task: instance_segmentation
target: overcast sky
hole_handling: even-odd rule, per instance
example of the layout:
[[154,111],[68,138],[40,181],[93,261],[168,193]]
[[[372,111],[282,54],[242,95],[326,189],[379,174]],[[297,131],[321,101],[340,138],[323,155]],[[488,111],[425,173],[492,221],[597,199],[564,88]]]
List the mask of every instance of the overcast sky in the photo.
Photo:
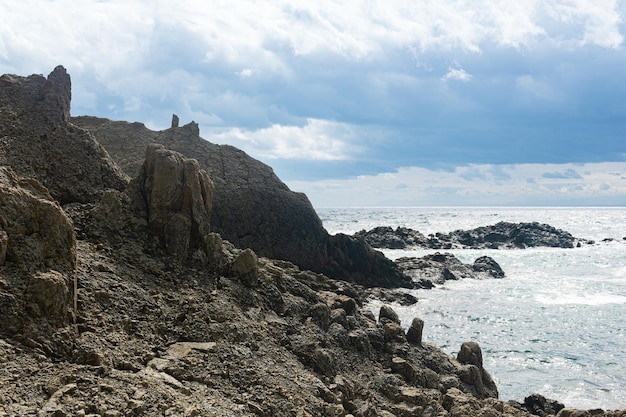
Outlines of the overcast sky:
[[24,0],[0,2],[0,73],[47,74],[59,63],[67,68],[73,83],[72,114],[142,122],[152,129],[169,128],[172,112],[184,123],[198,121],[202,136],[209,141],[234,145],[268,164],[293,190],[305,192],[316,207],[349,206],[479,205],[626,205],[626,104],[625,1],[599,0],[431,0],[255,1]]

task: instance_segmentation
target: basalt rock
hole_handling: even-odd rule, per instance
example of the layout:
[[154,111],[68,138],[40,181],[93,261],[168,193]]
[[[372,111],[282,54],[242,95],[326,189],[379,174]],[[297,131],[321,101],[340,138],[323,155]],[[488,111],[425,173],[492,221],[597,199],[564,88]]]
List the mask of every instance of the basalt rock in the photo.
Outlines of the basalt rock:
[[432,284],[442,284],[447,280],[472,279],[499,278],[504,278],[504,272],[496,261],[490,257],[484,256],[477,259],[473,265],[463,263],[451,253],[441,253],[437,252],[420,258],[412,257],[404,257],[398,258],[395,262],[403,273],[412,278],[416,286],[423,288],[432,288]]
[[122,190],[126,187],[128,179],[110,158],[104,149],[89,132],[70,123],[70,108],[71,88],[70,78],[65,69],[59,65],[47,78],[40,75],[24,77],[13,75],[4,75],[0,77],[0,165],[10,165],[20,177],[37,178],[49,191],[54,198],[63,204],[75,202],[92,202],[98,199],[102,191],[108,188]]

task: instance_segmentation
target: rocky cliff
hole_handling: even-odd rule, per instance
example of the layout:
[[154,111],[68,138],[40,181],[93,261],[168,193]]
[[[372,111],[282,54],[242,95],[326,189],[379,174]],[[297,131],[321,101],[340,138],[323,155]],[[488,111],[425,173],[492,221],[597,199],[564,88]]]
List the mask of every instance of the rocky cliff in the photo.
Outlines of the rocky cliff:
[[200,138],[197,124],[192,122],[180,127],[175,115],[172,127],[163,131],[153,131],[138,123],[117,122],[93,117],[76,117],[71,119],[73,123],[91,132],[129,177],[134,177],[140,169],[146,147],[151,144],[158,144],[198,161],[200,167],[206,171],[214,184],[215,193],[211,215],[211,229],[240,248],[250,248],[262,256],[290,261],[302,268],[371,286],[412,287],[410,280],[401,274],[395,265],[378,252],[373,250],[360,239],[349,237],[330,237],[326,231],[308,199],[304,194],[291,191],[274,173],[270,167],[231,146],[214,144]]
[[35,178],[47,187],[53,197],[63,204],[74,202],[94,201],[102,190],[108,188],[121,190],[125,188],[128,179],[89,132],[70,123],[70,110],[71,88],[70,78],[65,69],[59,66],[46,78],[40,75],[33,75],[26,77],[11,75],[0,76],[0,161],[0,165],[9,165],[20,176]]
[[[64,188],[61,177],[48,178],[49,169],[33,165],[20,174],[8,166],[0,169],[0,416],[349,416],[360,417],[421,416],[518,416],[557,414],[562,417],[582,414],[536,396],[521,404],[498,401],[496,384],[483,366],[481,349],[476,342],[465,343],[454,358],[428,342],[428,325],[416,317],[406,329],[390,306],[382,306],[377,317],[363,307],[363,286],[302,269],[290,262],[262,257],[250,249],[239,249],[210,230],[219,194],[212,174],[186,155],[154,144],[146,149],[131,182],[118,174],[116,166],[96,143],[88,153],[57,152],[58,164],[104,167],[118,183],[85,177],[89,198],[72,197],[59,205]],[[370,256],[354,240],[340,237],[338,247],[348,263],[355,254]],[[70,125],[59,143],[93,141],[89,134],[74,135]],[[32,128],[47,135],[48,117],[20,115],[41,124]],[[24,140],[16,129],[3,143],[19,145]],[[10,94],[3,94],[0,106],[14,109]],[[625,411],[593,414],[624,417]],[[55,106],[66,103],[61,99],[48,101]],[[16,120],[12,113],[0,125]],[[44,185],[55,185],[55,194]],[[3,150],[2,158],[12,161]]]

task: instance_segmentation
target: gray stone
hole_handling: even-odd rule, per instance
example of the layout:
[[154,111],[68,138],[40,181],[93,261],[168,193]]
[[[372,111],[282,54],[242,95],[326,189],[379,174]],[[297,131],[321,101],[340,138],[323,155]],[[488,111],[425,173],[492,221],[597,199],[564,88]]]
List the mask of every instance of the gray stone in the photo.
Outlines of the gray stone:
[[410,326],[407,332],[406,337],[407,341],[410,343],[418,346],[422,344],[422,337],[424,325],[424,321],[421,319],[416,317],[412,321]]

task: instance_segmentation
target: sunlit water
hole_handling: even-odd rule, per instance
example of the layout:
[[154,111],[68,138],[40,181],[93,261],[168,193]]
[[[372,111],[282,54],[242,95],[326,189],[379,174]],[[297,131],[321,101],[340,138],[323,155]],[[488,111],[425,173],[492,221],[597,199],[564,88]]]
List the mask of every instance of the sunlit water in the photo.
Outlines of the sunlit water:
[[[507,277],[501,280],[466,280],[449,282],[432,290],[411,290],[420,300],[416,305],[407,307],[393,305],[405,328],[415,316],[425,319],[424,339],[435,343],[451,354],[455,354],[463,341],[476,340],[482,347],[485,366],[497,382],[501,400],[520,400],[534,392],[560,401],[571,407],[615,409],[626,408],[626,243],[626,208],[403,208],[347,209],[318,209],[324,225],[330,233],[352,233],[377,226],[404,226],[418,230],[425,234],[490,225],[500,221],[523,222],[538,221],[568,231],[577,237],[596,240],[597,244],[573,249],[544,248],[519,250],[449,250],[464,262],[472,262],[481,255],[492,256],[504,269]],[[422,256],[435,250],[383,250],[391,260],[403,256]],[[373,301],[370,306],[376,313],[381,303]]]

